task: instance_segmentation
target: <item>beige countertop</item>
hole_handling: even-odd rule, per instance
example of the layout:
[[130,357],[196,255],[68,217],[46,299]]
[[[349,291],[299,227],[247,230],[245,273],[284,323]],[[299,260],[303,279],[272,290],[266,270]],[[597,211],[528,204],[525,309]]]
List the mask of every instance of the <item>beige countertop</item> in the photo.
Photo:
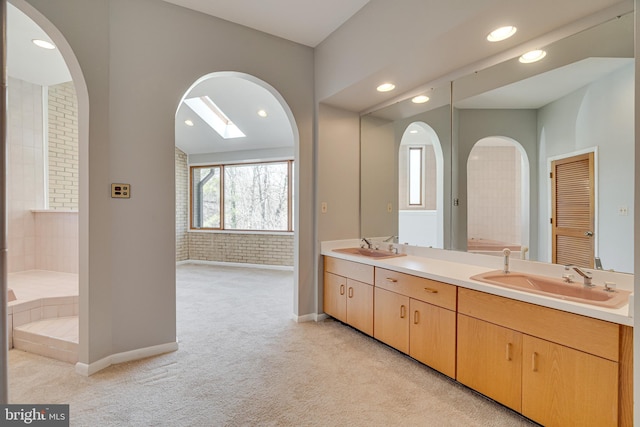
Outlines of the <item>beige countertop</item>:
[[[430,279],[513,299],[629,326],[633,326],[633,304],[627,304],[617,310],[550,297],[481,282],[469,278],[472,276],[502,268],[502,257],[472,254],[436,249],[399,246],[400,253],[405,252],[406,256],[378,259],[360,255],[355,255],[336,252],[332,249],[355,247],[359,246],[359,240],[345,240],[341,241],[321,242],[321,254]],[[561,277],[563,267],[531,261],[511,260],[511,271],[537,274],[556,278]],[[604,280],[617,282],[619,289],[633,290],[633,276],[628,274],[594,271],[594,284]],[[633,301],[633,293],[629,299]]]

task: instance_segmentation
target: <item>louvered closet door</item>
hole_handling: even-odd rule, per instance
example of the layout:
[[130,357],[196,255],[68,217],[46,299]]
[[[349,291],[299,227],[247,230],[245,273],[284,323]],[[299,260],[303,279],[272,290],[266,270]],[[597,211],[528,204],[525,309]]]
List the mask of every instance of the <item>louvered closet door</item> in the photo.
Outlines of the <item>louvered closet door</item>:
[[594,268],[594,219],[595,215],[594,168],[594,158],[593,153],[585,154],[559,160],[553,162],[551,175],[552,185],[552,262],[560,264],[571,264],[579,266]]

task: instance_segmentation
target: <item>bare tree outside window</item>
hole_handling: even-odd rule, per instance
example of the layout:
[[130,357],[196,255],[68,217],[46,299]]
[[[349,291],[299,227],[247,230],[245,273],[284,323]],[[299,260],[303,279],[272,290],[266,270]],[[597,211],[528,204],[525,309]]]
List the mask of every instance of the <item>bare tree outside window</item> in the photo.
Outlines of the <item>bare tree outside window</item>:
[[279,162],[212,166],[193,166],[191,176],[191,191],[192,207],[191,211],[192,229],[221,229],[275,231],[292,231],[291,220],[292,205],[291,194],[291,181],[292,161]]

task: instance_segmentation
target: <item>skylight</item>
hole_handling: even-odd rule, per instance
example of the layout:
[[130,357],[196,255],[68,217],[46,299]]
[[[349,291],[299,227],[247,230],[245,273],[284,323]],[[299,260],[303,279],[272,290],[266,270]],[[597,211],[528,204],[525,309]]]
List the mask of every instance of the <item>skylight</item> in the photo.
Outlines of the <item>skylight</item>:
[[247,136],[222,112],[222,110],[207,96],[185,99],[185,103],[224,139],[238,138]]

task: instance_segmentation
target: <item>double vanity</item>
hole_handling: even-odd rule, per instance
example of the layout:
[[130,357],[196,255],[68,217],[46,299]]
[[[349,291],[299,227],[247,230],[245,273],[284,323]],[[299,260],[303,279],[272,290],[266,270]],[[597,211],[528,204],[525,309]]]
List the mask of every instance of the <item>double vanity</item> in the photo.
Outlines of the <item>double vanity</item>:
[[326,314],[361,331],[500,403],[543,425],[620,426],[632,425],[632,337],[633,331],[632,276],[609,272],[593,271],[593,287],[586,287],[580,277],[574,281],[561,266],[511,259],[511,271],[505,273],[499,257],[397,245],[391,251],[360,248],[357,240],[323,242],[321,251],[324,256],[324,310]]

